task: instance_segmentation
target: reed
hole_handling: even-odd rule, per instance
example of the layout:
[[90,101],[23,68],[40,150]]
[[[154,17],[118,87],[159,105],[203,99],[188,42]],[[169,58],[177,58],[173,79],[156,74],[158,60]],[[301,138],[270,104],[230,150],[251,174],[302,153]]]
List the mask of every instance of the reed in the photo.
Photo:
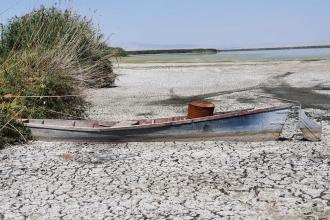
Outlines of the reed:
[[[65,115],[74,115],[78,117],[85,117],[89,103],[80,95],[83,87],[108,87],[112,85],[116,77],[112,68],[111,58],[118,53],[106,45],[103,36],[88,18],[80,16],[70,10],[60,10],[54,7],[50,8],[41,7],[21,17],[14,17],[5,25],[1,25],[0,36],[0,128],[15,115],[15,119],[8,125],[18,127],[17,118],[61,118]],[[8,126],[0,131],[0,137],[3,143],[9,141],[3,139],[11,134],[11,139],[21,140],[25,132],[13,131]],[[8,96],[64,96],[75,94],[79,96],[53,98],[8,98]],[[26,108],[18,116],[17,113],[22,107]],[[55,111],[63,113],[58,115]]]

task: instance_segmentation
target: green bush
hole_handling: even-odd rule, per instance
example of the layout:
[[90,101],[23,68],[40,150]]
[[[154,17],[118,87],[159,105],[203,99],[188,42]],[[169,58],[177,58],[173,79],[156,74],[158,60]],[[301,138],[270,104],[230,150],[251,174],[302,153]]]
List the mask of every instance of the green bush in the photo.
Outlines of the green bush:
[[[43,7],[21,17],[14,17],[5,25],[1,27],[0,56],[0,129],[10,118],[61,118],[65,115],[73,115],[79,117],[84,117],[89,104],[80,94],[83,87],[108,87],[112,85],[116,77],[112,68],[111,58],[117,52],[108,48],[105,43],[101,34],[93,26],[91,21],[68,10],[63,11],[55,8],[47,8]],[[22,140],[22,134],[28,134],[22,130],[15,131],[7,127],[0,131],[0,144],[9,141],[3,137],[11,137],[11,140]],[[68,97],[52,98],[24,98],[24,96],[60,96],[77,95]],[[14,119],[10,125],[20,127]],[[8,98],[8,96],[23,96],[16,98]],[[24,107],[18,116],[16,115]]]
[[91,21],[76,14],[69,10],[62,11],[55,8],[41,8],[21,17],[15,17],[9,21],[7,25],[3,27],[2,34],[2,40],[0,52],[0,56],[2,59],[10,57],[20,51],[23,55],[35,53],[43,58],[43,61],[51,61],[48,66],[54,68],[59,68],[78,81],[84,86],[99,87],[106,87],[112,85],[116,76],[113,72],[110,59],[113,55],[113,51],[106,49],[103,37],[92,25]]

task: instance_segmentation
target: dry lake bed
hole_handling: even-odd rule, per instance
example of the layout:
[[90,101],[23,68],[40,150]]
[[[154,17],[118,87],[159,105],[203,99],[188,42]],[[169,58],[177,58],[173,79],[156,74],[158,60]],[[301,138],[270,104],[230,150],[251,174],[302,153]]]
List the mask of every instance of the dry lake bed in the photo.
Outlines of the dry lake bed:
[[116,71],[119,75],[116,87],[107,89],[87,90],[86,93],[93,106],[90,110],[90,119],[117,119],[150,118],[185,114],[190,100],[208,100],[215,103],[219,111],[277,105],[284,102],[270,97],[299,101],[310,115],[323,125],[323,138],[321,142],[313,143],[300,140],[296,115],[292,113],[285,127],[282,141],[240,143],[219,141],[131,143],[114,144],[108,143],[51,143],[35,141],[25,145],[7,147],[0,151],[0,219],[213,219],[329,219],[330,209],[330,60],[316,61],[240,62],[204,63],[125,63],[116,65]]

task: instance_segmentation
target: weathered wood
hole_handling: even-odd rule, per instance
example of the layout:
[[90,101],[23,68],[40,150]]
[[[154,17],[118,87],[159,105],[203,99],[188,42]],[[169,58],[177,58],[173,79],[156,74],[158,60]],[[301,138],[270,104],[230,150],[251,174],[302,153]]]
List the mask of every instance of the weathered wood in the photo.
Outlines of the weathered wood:
[[31,129],[33,137],[37,139],[50,140],[90,141],[112,142],[135,141],[155,141],[192,140],[211,139],[245,141],[272,140],[278,139],[285,121],[288,115],[290,106],[282,106],[269,108],[252,110],[236,111],[221,114],[217,113],[211,116],[193,119],[189,119],[184,116],[149,120],[143,120],[118,122],[119,126],[108,121],[107,123],[110,127],[99,126],[97,121],[67,120],[49,120],[33,119],[23,124]]

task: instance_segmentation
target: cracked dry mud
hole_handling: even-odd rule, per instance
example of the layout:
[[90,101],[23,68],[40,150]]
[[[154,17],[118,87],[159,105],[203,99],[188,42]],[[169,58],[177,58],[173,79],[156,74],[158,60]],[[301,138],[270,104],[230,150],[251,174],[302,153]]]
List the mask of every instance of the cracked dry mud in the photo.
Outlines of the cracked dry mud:
[[[105,218],[130,219],[140,219],[151,218],[158,219],[177,218],[194,219],[192,218],[211,219],[225,217],[292,219],[312,217],[327,219],[330,215],[330,171],[330,151],[326,143],[302,143],[298,141],[292,141],[285,145],[281,142],[267,142],[267,144],[251,143],[202,142],[186,143],[153,143],[149,145],[142,143],[116,144],[90,144],[42,143],[36,142],[27,145],[11,147],[1,151],[1,163],[0,200],[1,213],[8,219],[22,219],[26,217],[52,219],[63,217],[65,219],[101,219]],[[63,154],[72,154],[73,160],[64,160]]]
[[[306,109],[315,118],[322,119],[323,133],[322,141],[315,143],[293,140],[273,142],[256,142],[248,143],[213,141],[185,142],[166,142],[114,144],[106,143],[60,143],[34,142],[24,145],[8,147],[0,151],[0,219],[131,219],[330,219],[330,131],[329,108]],[[310,87],[329,81],[330,61],[304,63],[294,62],[240,64],[199,67],[173,67],[158,69],[132,69],[130,64],[121,69],[117,88],[88,91],[95,106],[90,111],[91,117],[97,119],[111,118],[123,119],[159,117],[183,114],[186,110],[184,105],[157,103],[157,101],[171,99],[173,95],[169,92],[173,87],[176,97],[183,98],[201,93],[214,94],[211,98],[217,105],[217,110],[239,109],[253,107],[265,107],[279,104],[278,100],[263,99],[255,95],[263,95],[262,90],[243,91],[247,88],[266,83],[277,76],[292,86],[301,87]],[[294,116],[287,123],[283,136],[290,137],[297,132]],[[240,90],[232,95],[220,91]],[[273,80],[267,84],[274,84]]]

